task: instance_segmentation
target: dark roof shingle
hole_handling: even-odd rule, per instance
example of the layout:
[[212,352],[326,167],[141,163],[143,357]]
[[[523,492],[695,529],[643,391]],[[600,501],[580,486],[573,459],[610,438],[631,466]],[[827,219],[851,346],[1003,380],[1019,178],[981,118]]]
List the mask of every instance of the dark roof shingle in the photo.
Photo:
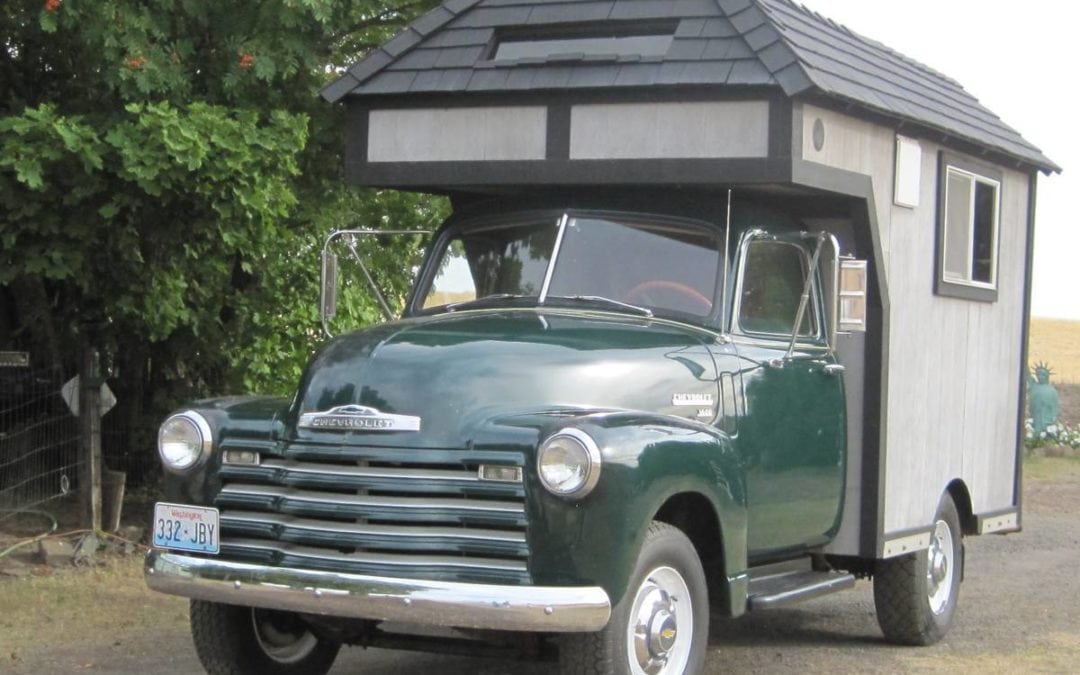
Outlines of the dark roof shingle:
[[[806,94],[823,95],[972,142],[1051,172],[1061,169],[951,79],[872,40],[863,37],[790,0],[447,0],[355,65],[322,92],[332,102],[347,96],[482,91],[507,91],[691,85],[777,87],[790,97]],[[493,39],[501,29],[634,20],[675,21],[674,35],[665,57],[564,55],[509,61],[489,61]]]

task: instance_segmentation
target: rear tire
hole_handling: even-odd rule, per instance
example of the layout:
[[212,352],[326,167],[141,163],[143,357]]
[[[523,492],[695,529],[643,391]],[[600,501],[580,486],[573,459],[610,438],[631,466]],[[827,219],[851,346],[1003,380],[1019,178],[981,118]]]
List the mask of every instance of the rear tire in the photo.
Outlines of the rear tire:
[[298,616],[292,613],[228,605],[192,599],[190,615],[192,634],[198,656],[209,675],[324,675],[331,667],[340,648],[340,643],[318,638]]
[[917,645],[930,645],[940,640],[950,627],[957,605],[963,562],[962,534],[957,510],[951,496],[944,495],[936,516],[929,549],[876,563],[873,583],[876,615],[880,626],[887,640],[900,644]]
[[608,625],[597,633],[567,634],[561,638],[559,646],[560,672],[564,675],[693,675],[703,668],[708,636],[709,606],[707,584],[700,560],[693,545],[682,531],[666,523],[652,522],[649,526],[626,592],[613,609]]

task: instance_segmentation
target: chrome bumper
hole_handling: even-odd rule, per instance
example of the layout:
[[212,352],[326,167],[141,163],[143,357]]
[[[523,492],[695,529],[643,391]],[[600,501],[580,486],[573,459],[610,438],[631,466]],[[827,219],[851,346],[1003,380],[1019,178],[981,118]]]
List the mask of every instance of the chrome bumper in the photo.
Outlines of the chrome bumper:
[[610,601],[606,592],[600,587],[557,587],[509,586],[415,580],[263,566],[152,550],[145,559],[145,573],[148,586],[157,591],[191,598],[237,605],[278,609],[312,614],[466,628],[545,632],[588,632],[603,629],[610,617]]

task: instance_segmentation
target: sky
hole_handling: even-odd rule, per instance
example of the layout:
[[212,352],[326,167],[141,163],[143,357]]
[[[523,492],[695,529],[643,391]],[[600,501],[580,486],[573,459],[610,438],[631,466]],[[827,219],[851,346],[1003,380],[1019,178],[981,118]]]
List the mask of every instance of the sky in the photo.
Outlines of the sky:
[[985,106],[1065,170],[1051,177],[1040,175],[1037,199],[1034,277],[1032,316],[1080,320],[1080,213],[1069,205],[1068,194],[1080,197],[1080,118],[1075,74],[1080,62],[1080,38],[1071,9],[1080,7],[1067,0],[904,0],[886,3],[879,0],[796,0],[805,6],[863,36],[871,38],[954,79]]

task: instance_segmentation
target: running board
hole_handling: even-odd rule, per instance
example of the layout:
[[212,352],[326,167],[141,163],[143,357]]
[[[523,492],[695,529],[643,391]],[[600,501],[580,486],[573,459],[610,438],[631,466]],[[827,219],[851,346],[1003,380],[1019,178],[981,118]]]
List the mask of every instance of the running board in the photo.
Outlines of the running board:
[[749,583],[748,611],[769,609],[847,589],[855,586],[855,578],[852,574],[829,571],[815,571],[799,565],[794,569],[790,566],[781,565],[767,567],[753,573]]

